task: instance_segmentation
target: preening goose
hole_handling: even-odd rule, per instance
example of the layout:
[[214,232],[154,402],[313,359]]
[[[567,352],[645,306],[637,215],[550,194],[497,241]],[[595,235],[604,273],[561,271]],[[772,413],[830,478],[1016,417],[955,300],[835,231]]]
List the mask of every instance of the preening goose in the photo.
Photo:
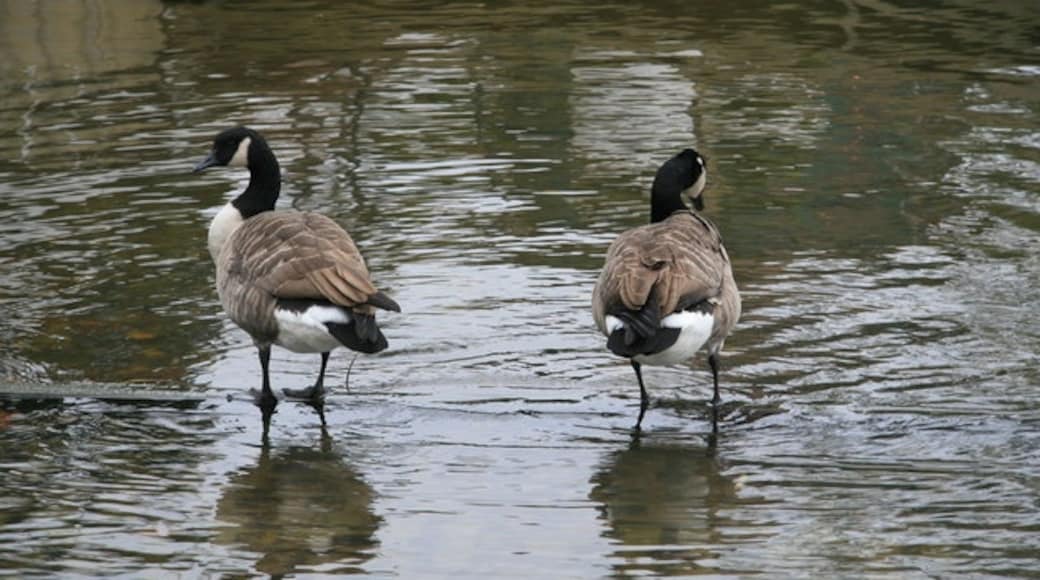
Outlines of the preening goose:
[[330,218],[314,212],[273,211],[280,191],[280,170],[275,156],[260,133],[244,127],[236,127],[217,134],[210,155],[195,167],[195,173],[212,166],[237,166],[249,168],[251,178],[246,189],[218,212],[209,226],[208,247],[216,268],[216,284],[221,303],[232,320],[250,335],[258,348],[262,373],[262,389],[251,391],[262,412],[265,438],[277,403],[269,378],[270,347],[275,344],[296,352],[321,353],[321,365],[316,382],[310,388],[283,391],[289,397],[304,400],[314,407],[325,427],[323,382],[330,351],[340,346],[364,353],[375,353],[387,348],[387,341],[375,321],[375,308],[400,312],[399,305],[373,285],[364,260],[348,233]]
[[739,318],[741,306],[729,259],[717,226],[686,205],[683,196],[687,197],[697,211],[702,210],[706,172],[705,159],[692,149],[686,149],[660,166],[652,186],[650,224],[631,229],[619,235],[608,249],[604,266],[593,292],[592,310],[597,327],[607,338],[607,348],[616,355],[629,358],[640,386],[641,406],[635,429],[639,430],[649,401],[641,372],[641,365],[671,365],[689,361],[702,348],[706,349],[714,383],[712,418],[713,433],[717,433],[720,398],[718,384],[719,354],[725,340]]

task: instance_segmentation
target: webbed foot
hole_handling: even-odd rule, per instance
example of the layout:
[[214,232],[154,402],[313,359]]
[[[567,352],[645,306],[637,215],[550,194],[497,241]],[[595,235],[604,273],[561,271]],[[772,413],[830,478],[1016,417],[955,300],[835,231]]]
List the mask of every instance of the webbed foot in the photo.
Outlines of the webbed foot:
[[319,416],[323,429],[326,425],[324,412],[325,392],[321,385],[315,385],[301,389],[290,389],[286,388],[282,390],[287,399],[307,404],[316,410]]

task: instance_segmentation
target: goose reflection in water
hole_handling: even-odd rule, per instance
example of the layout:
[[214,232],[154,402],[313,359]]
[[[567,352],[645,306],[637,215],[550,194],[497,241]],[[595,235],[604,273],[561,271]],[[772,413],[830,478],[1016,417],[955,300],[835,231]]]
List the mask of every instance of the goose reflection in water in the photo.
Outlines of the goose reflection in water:
[[361,565],[374,556],[379,541],[374,537],[382,519],[371,511],[375,491],[332,448],[330,437],[325,435],[320,449],[293,447],[272,451],[268,445],[263,447],[257,464],[233,474],[217,506],[217,520],[229,525],[218,533],[217,542],[242,548],[261,554],[255,566],[257,572],[277,577],[310,571],[328,574],[358,573]]
[[711,565],[701,563],[717,559],[719,545],[727,542],[725,528],[734,524],[726,515],[727,510],[746,502],[738,497],[738,484],[724,474],[714,448],[674,442],[648,442],[636,437],[627,448],[611,453],[593,476],[590,499],[600,504],[599,510],[606,525],[604,535],[617,541],[612,563],[617,574],[646,573],[665,575],[680,575],[724,572]]

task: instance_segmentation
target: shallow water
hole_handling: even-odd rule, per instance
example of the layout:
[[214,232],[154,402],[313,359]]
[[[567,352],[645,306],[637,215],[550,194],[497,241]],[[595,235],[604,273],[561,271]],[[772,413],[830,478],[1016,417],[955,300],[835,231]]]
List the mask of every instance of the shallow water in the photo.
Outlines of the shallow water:
[[[1040,96],[1039,9],[1019,2],[950,2],[914,7],[879,2],[682,4],[678,3],[284,3],[0,0],[0,381],[76,394],[68,385],[159,393],[152,402],[70,396],[61,401],[14,397],[0,403],[0,575],[369,575],[383,577],[609,577],[691,575],[827,578],[1040,577],[1040,330]],[[377,281],[405,310],[380,317],[392,348],[356,360],[345,387],[350,352],[332,358],[327,437],[309,408],[283,403],[273,420],[270,447],[261,447],[259,414],[245,393],[260,381],[254,348],[219,310],[204,240],[209,217],[248,177],[232,171],[190,175],[217,130],[238,122],[264,131],[284,167],[282,206],[326,212],[353,232]],[[705,366],[645,370],[653,401],[640,439],[631,438],[639,394],[628,364],[608,356],[587,306],[605,247],[619,231],[646,221],[648,185],[659,162],[690,144],[710,158],[706,213],[722,228],[744,299],[744,314],[724,353],[721,437],[708,446],[710,378]],[[319,358],[276,350],[271,364],[276,387],[300,388],[312,382]],[[170,404],[177,392],[195,402]]]

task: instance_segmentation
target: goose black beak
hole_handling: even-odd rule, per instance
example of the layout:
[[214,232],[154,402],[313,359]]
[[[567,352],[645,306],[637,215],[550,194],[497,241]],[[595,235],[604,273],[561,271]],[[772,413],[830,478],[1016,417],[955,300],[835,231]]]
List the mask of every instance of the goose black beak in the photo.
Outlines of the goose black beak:
[[193,173],[197,173],[202,171],[209,167],[219,164],[217,160],[216,161],[215,153],[211,153],[208,157],[194,167]]

